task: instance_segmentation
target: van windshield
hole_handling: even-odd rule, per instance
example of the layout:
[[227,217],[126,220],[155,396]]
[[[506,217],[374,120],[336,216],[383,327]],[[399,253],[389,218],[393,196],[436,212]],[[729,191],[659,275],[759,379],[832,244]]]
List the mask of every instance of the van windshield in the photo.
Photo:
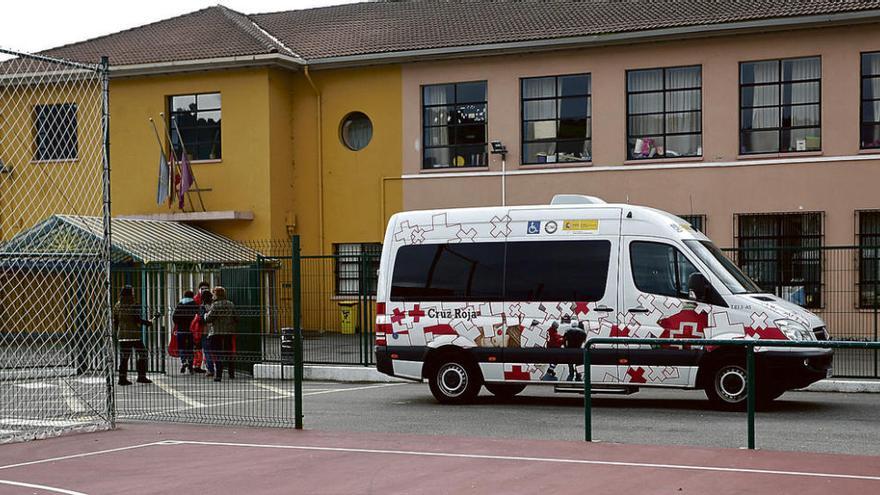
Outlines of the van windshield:
[[765,292],[746,275],[729,259],[723,254],[721,250],[710,241],[685,240],[684,242],[696,256],[708,266],[712,271],[732,293],[736,294]]

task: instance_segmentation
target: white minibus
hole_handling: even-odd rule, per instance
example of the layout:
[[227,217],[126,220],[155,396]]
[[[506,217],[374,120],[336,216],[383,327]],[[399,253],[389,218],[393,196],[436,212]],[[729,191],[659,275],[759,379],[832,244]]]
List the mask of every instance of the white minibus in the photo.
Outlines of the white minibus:
[[[577,390],[589,378],[595,391],[631,393],[642,387],[702,389],[717,408],[734,410],[744,407],[747,391],[744,349],[740,347],[598,345],[593,349],[591,370],[583,370],[583,345],[593,337],[760,339],[809,341],[829,339],[824,322],[811,312],[759,288],[705,236],[679,217],[649,207],[606,203],[590,196],[558,195],[550,205],[472,208],[406,212],[393,215],[386,231],[377,283],[376,352],[378,371],[393,376],[428,382],[432,393],[440,403],[465,403],[474,400],[482,385],[494,395],[511,397],[532,384],[554,385],[559,390]],[[831,375],[833,351],[819,348],[756,348],[758,400],[766,402]]]

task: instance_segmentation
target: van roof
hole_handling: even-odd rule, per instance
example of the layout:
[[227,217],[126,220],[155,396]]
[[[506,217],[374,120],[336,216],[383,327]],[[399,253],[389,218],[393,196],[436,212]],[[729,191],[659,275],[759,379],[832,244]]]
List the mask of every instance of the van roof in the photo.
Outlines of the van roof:
[[[571,211],[576,210],[581,211],[617,209],[635,214],[643,220],[647,220],[654,226],[663,228],[664,233],[678,238],[697,239],[703,240],[708,239],[704,234],[691,228],[689,229],[683,226],[690,226],[689,222],[677,216],[662,210],[646,206],[618,203],[553,204],[531,205],[473,207],[420,210],[415,210],[397,213],[391,218],[398,221],[413,217],[451,213],[457,216],[469,216],[490,218],[494,216],[516,212],[559,210]],[[623,218],[625,223],[627,218]]]

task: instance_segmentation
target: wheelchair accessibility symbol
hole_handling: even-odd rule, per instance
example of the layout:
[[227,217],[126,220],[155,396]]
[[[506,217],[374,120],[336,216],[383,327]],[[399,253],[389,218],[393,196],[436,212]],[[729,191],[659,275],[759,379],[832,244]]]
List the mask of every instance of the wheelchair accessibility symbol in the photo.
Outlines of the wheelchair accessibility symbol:
[[539,221],[529,221],[528,223],[527,230],[527,234],[531,235],[534,234],[539,234],[541,230],[541,222]]

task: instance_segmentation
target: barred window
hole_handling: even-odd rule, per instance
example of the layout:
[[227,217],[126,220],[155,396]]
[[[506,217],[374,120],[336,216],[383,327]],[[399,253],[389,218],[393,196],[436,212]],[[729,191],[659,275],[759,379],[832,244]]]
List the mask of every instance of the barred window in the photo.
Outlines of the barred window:
[[738,258],[739,264],[743,271],[763,289],[807,308],[817,308],[822,306],[821,282],[822,264],[821,248],[823,243],[822,214],[818,212],[803,213],[751,214],[736,215]]
[[865,149],[880,148],[880,52],[863,53],[861,57],[861,117],[860,148]]
[[[172,146],[176,154],[180,157],[181,147],[181,139],[190,160],[218,160],[222,158],[221,139],[221,93],[216,93],[172,96],[169,100],[169,112]],[[175,128],[179,130],[179,135],[175,132]]]
[[819,57],[801,58],[748,62],[740,63],[740,101],[741,113],[740,152],[744,154],[806,151],[821,150],[821,61]]
[[61,104],[35,105],[34,110],[35,149],[34,159],[38,161],[67,160],[76,160],[78,153],[77,118],[77,103],[63,103]]
[[627,71],[627,115],[628,119],[627,148],[627,159],[687,157],[702,155],[701,66],[680,67]]
[[880,211],[858,211],[858,220],[859,270],[859,308],[876,308],[880,302]]
[[456,167],[478,167],[487,166],[487,81],[474,82],[428,85],[422,87],[423,133],[423,168],[428,169]]
[[521,79],[522,147],[522,164],[534,164],[587,161],[591,160],[591,82],[589,73],[573,75],[527,78]]
[[692,226],[694,230],[704,233],[707,231],[705,230],[707,215],[700,214],[692,214],[688,215],[677,215],[681,218],[686,221]]
[[[365,281],[366,294],[375,296],[377,287],[378,271],[382,247],[381,243],[348,243],[344,244],[334,244],[336,294],[342,296],[356,296],[361,295],[361,279]],[[367,272],[361,275],[361,264],[363,258]]]

